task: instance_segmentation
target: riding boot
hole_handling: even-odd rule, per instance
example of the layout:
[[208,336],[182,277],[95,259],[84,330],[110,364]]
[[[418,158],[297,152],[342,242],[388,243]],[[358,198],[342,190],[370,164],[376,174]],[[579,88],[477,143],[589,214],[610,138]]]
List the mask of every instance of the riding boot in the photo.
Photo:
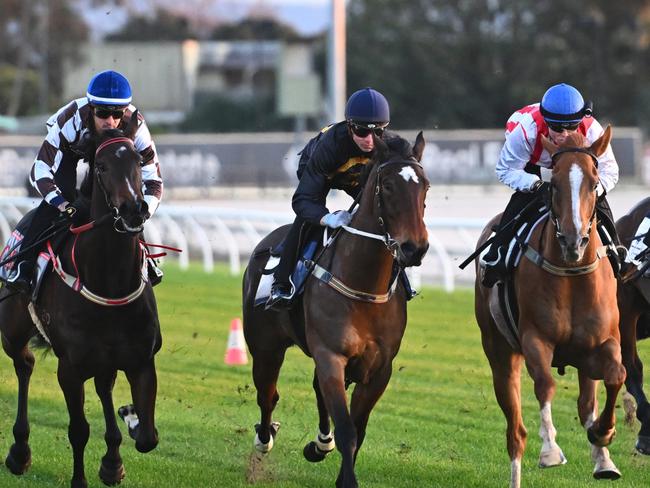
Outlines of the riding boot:
[[301,217],[296,217],[292,226],[285,238],[282,245],[282,250],[279,263],[274,272],[274,281],[272,285],[270,294],[265,306],[265,310],[272,309],[277,310],[286,309],[290,307],[295,290],[291,282],[290,277],[292,271],[296,260],[297,249],[299,245],[301,228],[302,228],[304,221]]

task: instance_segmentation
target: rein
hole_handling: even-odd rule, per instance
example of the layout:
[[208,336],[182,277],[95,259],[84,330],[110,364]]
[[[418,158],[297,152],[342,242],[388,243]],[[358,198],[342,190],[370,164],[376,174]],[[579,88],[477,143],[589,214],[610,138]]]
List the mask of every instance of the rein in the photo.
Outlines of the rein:
[[[387,293],[381,294],[374,294],[356,290],[348,286],[326,269],[317,264],[325,249],[333,243],[341,232],[336,232],[329,241],[315,260],[305,262],[306,267],[311,270],[311,275],[330,286],[342,295],[352,299],[369,303],[386,303],[392,296],[396,290],[399,273],[395,273],[395,277],[390,285]],[[390,160],[379,165],[376,170],[375,193],[379,213],[378,222],[384,234],[377,234],[368,232],[346,225],[340,228],[351,234],[384,242],[393,259],[396,259],[399,243],[391,236],[385,227],[385,223],[381,215],[382,205],[380,179],[380,173],[382,169],[391,164],[405,164],[424,168],[417,160],[413,159],[409,161],[403,160]],[[361,195],[359,194],[350,209],[351,211],[359,200]]]

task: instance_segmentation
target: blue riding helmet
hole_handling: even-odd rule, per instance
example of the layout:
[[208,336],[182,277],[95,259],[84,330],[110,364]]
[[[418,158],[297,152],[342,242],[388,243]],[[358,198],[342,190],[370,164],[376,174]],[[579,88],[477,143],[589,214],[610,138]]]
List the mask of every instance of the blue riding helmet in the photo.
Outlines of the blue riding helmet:
[[353,124],[370,128],[383,127],[387,126],[390,120],[390,112],[388,103],[385,97],[379,92],[371,88],[364,88],[353,93],[348,99],[345,110],[345,119],[349,122]]
[[92,105],[103,105],[119,107],[129,105],[132,99],[132,94],[130,85],[127,79],[121,73],[111,70],[107,70],[99,73],[93,77],[89,83],[86,96]]
[[540,105],[540,111],[545,120],[548,122],[564,124],[574,124],[579,123],[586,116],[591,116],[592,112],[592,105],[590,101],[586,103],[578,90],[572,86],[564,83],[560,83],[550,87],[543,96]]

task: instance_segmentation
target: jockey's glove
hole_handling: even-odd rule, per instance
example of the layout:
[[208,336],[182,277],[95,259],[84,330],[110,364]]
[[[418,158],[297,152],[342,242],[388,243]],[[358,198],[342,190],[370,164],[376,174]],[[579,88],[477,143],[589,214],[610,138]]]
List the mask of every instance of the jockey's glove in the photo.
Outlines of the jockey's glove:
[[531,186],[531,192],[536,193],[545,193],[549,191],[550,187],[550,183],[539,179]]
[[350,222],[352,217],[350,213],[342,210],[327,214],[320,220],[320,224],[334,229],[346,225]]

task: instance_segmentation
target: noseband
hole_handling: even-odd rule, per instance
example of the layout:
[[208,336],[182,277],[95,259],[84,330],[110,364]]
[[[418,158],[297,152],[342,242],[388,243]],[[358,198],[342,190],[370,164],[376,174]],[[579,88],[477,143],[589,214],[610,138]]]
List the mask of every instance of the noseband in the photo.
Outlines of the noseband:
[[[122,220],[122,216],[120,216],[118,208],[111,203],[110,195],[105,186],[102,180],[100,172],[95,163],[95,174],[98,184],[104,195],[106,203],[114,220],[113,225],[115,231],[121,233],[127,233],[130,231],[118,228],[117,223]],[[117,143],[126,143],[135,149],[132,140],[126,137],[115,137],[107,140],[100,144],[96,150],[95,155],[95,160],[96,162],[99,153],[109,145]],[[138,232],[142,231],[142,225],[138,231]],[[124,223],[121,224],[124,228]]]

